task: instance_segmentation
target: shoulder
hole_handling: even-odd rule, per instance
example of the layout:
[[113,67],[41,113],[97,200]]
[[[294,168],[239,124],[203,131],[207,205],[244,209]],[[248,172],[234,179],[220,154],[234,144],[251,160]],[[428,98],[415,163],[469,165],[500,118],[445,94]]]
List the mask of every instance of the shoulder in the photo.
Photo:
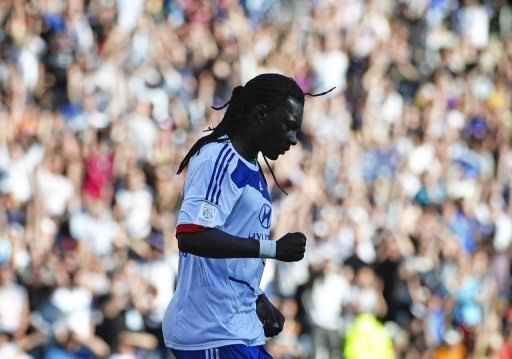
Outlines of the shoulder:
[[201,147],[190,159],[190,163],[197,162],[205,161],[209,160],[214,159],[230,145],[227,141],[215,141],[206,144]]
[[240,187],[245,186],[249,182],[257,181],[260,177],[258,168],[255,165],[249,164],[245,161],[241,159],[237,160],[231,175],[232,180]]
[[191,158],[189,166],[189,171],[190,171],[196,168],[208,169],[209,168],[213,169],[215,167],[224,166],[234,158],[235,154],[232,147],[229,142],[221,142],[212,142],[205,145]]

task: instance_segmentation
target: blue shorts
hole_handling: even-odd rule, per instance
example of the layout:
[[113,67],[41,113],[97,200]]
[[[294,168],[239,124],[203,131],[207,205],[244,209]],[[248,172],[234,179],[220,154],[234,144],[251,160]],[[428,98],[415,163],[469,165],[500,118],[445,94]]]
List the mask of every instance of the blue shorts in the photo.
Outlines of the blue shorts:
[[266,352],[263,345],[250,347],[245,345],[238,344],[234,345],[230,345],[217,348],[191,351],[187,351],[172,349],[171,350],[176,359],[272,359],[272,356]]

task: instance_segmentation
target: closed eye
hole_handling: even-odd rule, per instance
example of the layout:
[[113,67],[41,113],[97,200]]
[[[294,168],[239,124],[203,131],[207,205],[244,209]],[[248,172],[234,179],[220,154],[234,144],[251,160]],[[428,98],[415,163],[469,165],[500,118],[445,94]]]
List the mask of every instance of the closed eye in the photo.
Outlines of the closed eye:
[[298,131],[300,129],[297,123],[293,121],[292,123],[292,121],[288,121],[286,124],[287,129],[290,130]]

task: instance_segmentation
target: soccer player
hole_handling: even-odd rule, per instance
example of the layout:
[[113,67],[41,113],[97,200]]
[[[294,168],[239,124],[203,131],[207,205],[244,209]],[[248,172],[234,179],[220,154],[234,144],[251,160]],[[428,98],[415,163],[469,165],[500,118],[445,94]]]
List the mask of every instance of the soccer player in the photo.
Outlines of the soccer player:
[[258,153],[274,161],[297,143],[297,132],[301,128],[305,95],[293,79],[277,74],[262,74],[233,90],[230,101],[219,109],[227,107],[224,117],[217,127],[196,142],[182,161],[177,173],[189,166],[184,188],[182,205],[178,217],[176,233],[180,254],[179,268],[176,292],[166,312],[162,326],[165,342],[177,359],[188,358],[272,358],[263,347],[265,336],[276,336],[283,329],[284,317],[259,288],[266,257],[284,261],[297,261],[303,259],[307,237],[301,233],[288,233],[277,240],[271,240],[270,235],[272,207],[266,182],[257,160]]

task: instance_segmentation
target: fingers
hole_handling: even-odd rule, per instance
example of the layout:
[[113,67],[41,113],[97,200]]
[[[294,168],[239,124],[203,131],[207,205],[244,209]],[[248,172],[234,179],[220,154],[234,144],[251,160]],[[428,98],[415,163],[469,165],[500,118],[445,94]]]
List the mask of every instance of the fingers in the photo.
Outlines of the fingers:
[[306,238],[304,234],[300,232],[295,232],[293,233],[288,233],[281,238],[277,242],[277,259],[288,262],[298,261],[304,258],[305,249],[306,243]]
[[283,314],[280,312],[278,312],[278,322],[281,329],[281,331],[283,327],[285,322],[285,318]]
[[266,337],[272,337],[277,335],[281,332],[283,328],[284,322],[280,323],[276,320],[269,320],[264,322],[264,332]]
[[277,334],[281,331],[282,327],[280,325],[277,321],[273,321],[272,324],[272,328],[273,332],[275,332]]
[[265,315],[259,318],[261,319],[263,325],[264,331],[266,337],[272,337],[278,335],[282,331],[284,326],[285,318],[281,312],[272,306],[272,308],[268,307],[266,308]]
[[301,232],[293,232],[295,233],[291,233],[293,234],[298,238],[304,240],[302,241],[306,242],[306,236]]
[[293,260],[297,261],[303,259],[305,254],[306,240],[305,236],[301,233],[297,233],[301,235],[302,236],[297,237],[297,241],[294,244],[294,254]]

